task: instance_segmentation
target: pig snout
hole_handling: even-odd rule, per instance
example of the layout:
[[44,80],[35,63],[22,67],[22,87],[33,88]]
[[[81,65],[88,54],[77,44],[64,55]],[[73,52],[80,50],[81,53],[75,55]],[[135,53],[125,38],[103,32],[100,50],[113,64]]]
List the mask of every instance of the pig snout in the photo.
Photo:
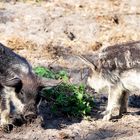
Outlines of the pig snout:
[[37,118],[37,107],[33,104],[29,104],[25,106],[24,110],[24,114],[23,115],[25,120],[27,121],[30,120],[28,121],[32,120],[33,120]]

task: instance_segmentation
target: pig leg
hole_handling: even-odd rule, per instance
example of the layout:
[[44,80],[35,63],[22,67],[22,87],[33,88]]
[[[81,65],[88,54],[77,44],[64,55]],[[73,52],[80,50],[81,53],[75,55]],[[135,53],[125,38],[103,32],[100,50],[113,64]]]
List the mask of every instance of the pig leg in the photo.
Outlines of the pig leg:
[[122,114],[127,112],[128,100],[129,95],[129,91],[125,90],[127,91],[123,91],[122,96],[120,108],[119,113],[120,117]]
[[10,97],[8,91],[9,93],[9,88],[7,91],[7,88],[3,88],[1,95],[1,99],[0,103],[1,109],[1,122],[0,122],[2,129],[6,132],[10,132],[12,130],[13,126],[14,125],[10,124]]
[[123,95],[124,97],[122,90],[123,92],[123,88],[120,84],[118,85],[114,87],[115,86],[111,87],[111,88],[109,92],[108,99],[108,103],[107,108],[105,112],[105,117],[104,115],[103,120],[110,120],[112,117],[113,112],[116,108],[120,109],[122,105],[121,104]]
[[[1,93],[1,99],[0,103],[1,113],[1,126],[4,131],[9,132],[12,130],[14,122],[15,122],[16,118],[13,119],[13,120],[9,118],[11,111],[11,103],[13,104],[14,108],[14,110],[12,110],[15,116],[16,116],[20,116],[16,114],[22,114],[23,109],[24,105],[20,102],[22,101],[18,99],[16,95],[19,91],[20,93],[21,87],[22,89],[22,84],[20,79],[13,77],[15,78],[9,78],[8,80],[8,78],[4,81],[2,81],[2,84],[6,86],[2,86]],[[19,117],[18,118],[19,121]]]

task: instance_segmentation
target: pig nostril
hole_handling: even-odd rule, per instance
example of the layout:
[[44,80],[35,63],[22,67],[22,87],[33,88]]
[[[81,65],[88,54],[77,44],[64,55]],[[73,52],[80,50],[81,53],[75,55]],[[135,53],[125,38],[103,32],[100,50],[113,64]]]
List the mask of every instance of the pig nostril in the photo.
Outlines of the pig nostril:
[[25,115],[24,116],[25,120],[30,120],[38,118],[37,117],[37,115],[33,113],[29,113]]

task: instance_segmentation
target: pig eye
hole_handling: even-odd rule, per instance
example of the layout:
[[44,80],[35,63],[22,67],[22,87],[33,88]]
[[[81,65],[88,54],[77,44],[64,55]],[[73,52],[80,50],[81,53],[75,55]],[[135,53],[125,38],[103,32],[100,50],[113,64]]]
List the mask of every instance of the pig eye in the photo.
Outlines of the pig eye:
[[20,94],[22,97],[24,94],[24,93],[21,89]]

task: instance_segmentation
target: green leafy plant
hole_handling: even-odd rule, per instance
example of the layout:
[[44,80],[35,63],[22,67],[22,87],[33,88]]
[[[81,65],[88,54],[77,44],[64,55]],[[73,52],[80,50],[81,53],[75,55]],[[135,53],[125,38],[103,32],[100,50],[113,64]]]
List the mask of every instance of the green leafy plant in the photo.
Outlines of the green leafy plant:
[[60,72],[55,72],[44,67],[36,67],[34,70],[36,74],[42,77],[50,78],[55,79],[61,79],[66,82],[68,79],[68,75],[66,71],[64,70],[58,71]]
[[68,82],[68,76],[67,72],[63,70],[58,72],[55,72],[43,67],[38,67],[34,69],[35,73],[42,77],[58,79],[63,79],[64,82],[58,86],[52,88],[46,89],[48,88],[43,89],[42,94],[45,97],[49,104],[50,104],[52,113],[56,114],[56,115],[61,113],[61,114],[69,116],[78,117],[83,117],[90,114],[92,108],[94,104],[93,103],[93,97],[92,97],[87,93],[86,92],[86,88],[83,84],[77,85],[69,83]]

